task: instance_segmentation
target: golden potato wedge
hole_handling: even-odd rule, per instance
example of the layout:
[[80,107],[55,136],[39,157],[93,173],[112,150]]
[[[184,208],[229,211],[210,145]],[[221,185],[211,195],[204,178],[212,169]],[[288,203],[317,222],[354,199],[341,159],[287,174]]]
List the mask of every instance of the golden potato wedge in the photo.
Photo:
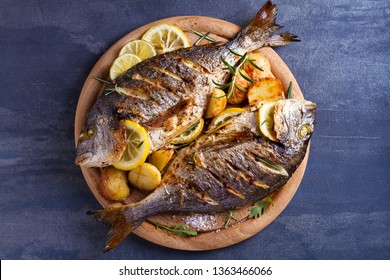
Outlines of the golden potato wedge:
[[[271,71],[271,65],[269,60],[265,54],[257,52],[256,53],[252,53],[248,54],[248,58],[252,61],[248,61],[248,60],[244,63],[243,68],[248,74],[250,78],[256,81],[260,81],[261,79],[271,77],[273,78],[274,76]],[[257,69],[253,64],[257,65],[261,70]]]
[[166,149],[168,150],[161,149],[163,150],[159,150],[151,154],[150,159],[150,163],[157,167],[157,169],[161,172],[170,160],[174,154],[174,150],[172,149]]
[[149,163],[144,163],[129,172],[128,178],[131,185],[141,190],[149,191],[153,191],[155,189],[160,185],[161,181],[161,174],[159,170],[153,165]]
[[100,181],[100,190],[103,196],[108,199],[112,201],[122,201],[128,197],[130,193],[129,187],[127,183],[127,175],[125,171],[119,170],[111,166],[102,168],[101,172]]
[[225,92],[221,89],[217,88],[213,88],[213,92],[209,102],[204,118],[213,118],[225,109],[227,102],[226,96]]
[[[235,87],[233,88],[233,92],[231,95],[226,101],[230,104],[237,104],[241,103],[247,99],[247,91],[251,83],[245,79],[239,74],[241,73],[237,73],[235,80],[235,85],[231,85],[231,87]],[[247,72],[244,69],[240,70],[244,75],[249,76]],[[231,90],[229,87],[229,91]]]
[[273,78],[264,78],[256,83],[256,84],[249,88],[248,93],[248,101],[250,105],[254,105],[260,102],[267,101],[275,101],[283,99],[283,86],[280,80]]

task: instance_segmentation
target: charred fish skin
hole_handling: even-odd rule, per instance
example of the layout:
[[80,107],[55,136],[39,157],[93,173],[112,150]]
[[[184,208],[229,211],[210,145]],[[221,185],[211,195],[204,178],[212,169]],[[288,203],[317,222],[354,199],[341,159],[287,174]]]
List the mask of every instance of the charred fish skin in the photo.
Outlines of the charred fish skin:
[[[247,111],[236,117],[230,123],[220,130],[202,136],[191,145],[181,150],[165,172],[161,186],[143,200],[137,203],[127,205],[123,207],[88,212],[93,216],[111,226],[109,237],[105,250],[110,250],[118,245],[128,234],[142,223],[147,217],[164,212],[187,213],[211,213],[240,208],[246,204],[265,198],[285,185],[304,158],[310,137],[314,129],[316,105],[312,102],[289,99],[277,101],[274,119],[277,123],[276,132],[279,137],[280,142],[273,142],[263,137],[255,126],[256,120],[255,112]],[[285,138],[286,131],[292,139]],[[302,134],[302,127],[305,127],[305,134]],[[311,129],[306,135],[307,127]]]
[[[236,38],[224,45],[212,44],[191,47],[164,54],[164,56],[156,56],[139,63],[116,79],[116,86],[122,95],[112,93],[108,96],[101,95],[93,106],[86,123],[84,132],[92,127],[94,132],[87,141],[79,141],[77,147],[76,164],[92,167],[100,167],[112,164],[120,159],[125,136],[122,132],[123,127],[119,124],[113,124],[123,119],[128,119],[138,123],[145,127],[148,131],[151,142],[151,152],[163,147],[175,136],[194,123],[202,117],[207,106],[214,85],[213,81],[224,84],[229,77],[229,72],[225,70],[221,56],[233,66],[240,58],[231,52],[244,53],[265,46],[284,45],[297,40],[295,36],[288,33],[272,34],[282,27],[275,24],[276,6],[268,1],[257,14],[248,26],[239,33]],[[103,112],[107,122],[99,122],[99,116]],[[106,151],[102,152],[99,147],[107,147]],[[99,102],[101,98],[105,102]],[[106,142],[110,139],[114,141]]]

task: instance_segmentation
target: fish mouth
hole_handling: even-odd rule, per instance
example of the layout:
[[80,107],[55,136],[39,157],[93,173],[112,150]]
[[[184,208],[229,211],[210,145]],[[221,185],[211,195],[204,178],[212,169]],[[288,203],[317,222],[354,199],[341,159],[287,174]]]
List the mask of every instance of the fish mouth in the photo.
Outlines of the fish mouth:
[[75,163],[78,165],[84,165],[90,160],[93,155],[91,152],[87,152],[76,156]]

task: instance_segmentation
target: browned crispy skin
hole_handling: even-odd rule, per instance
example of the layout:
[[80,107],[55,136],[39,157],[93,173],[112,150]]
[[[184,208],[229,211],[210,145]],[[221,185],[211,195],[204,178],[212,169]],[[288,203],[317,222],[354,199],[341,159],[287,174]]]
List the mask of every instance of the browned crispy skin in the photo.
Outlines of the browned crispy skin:
[[[241,31],[235,39],[224,45],[213,44],[190,47],[150,58],[136,65],[116,79],[115,86],[122,94],[112,93],[107,96],[101,95],[91,110],[77,148],[76,163],[82,165],[90,167],[100,167],[112,164],[119,160],[124,150],[125,137],[116,131],[124,129],[119,120],[128,119],[139,123],[147,129],[151,143],[151,152],[163,147],[175,136],[198,120],[203,116],[213,89],[216,83],[224,83],[229,77],[229,72],[223,62],[222,57],[231,65],[235,65],[240,58],[233,54],[230,50],[243,54],[263,46],[278,45],[283,45],[296,40],[296,37],[287,33],[277,34],[271,34],[282,27],[275,24],[276,7],[271,2],[267,2],[248,26]],[[93,136],[88,138],[84,137],[87,130],[94,131]],[[99,122],[101,116],[107,122]]]

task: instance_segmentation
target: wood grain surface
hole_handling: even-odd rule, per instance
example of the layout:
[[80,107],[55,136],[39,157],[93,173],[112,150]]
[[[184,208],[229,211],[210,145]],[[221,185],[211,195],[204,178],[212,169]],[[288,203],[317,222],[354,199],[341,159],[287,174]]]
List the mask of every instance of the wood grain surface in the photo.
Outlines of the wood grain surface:
[[[197,236],[190,237],[172,234],[168,235],[164,230],[155,228],[156,224],[173,226],[179,224],[184,224],[186,215],[161,214],[149,218],[133,232],[143,238],[157,244],[172,248],[186,250],[211,250],[232,245],[249,238],[263,229],[275,219],[289,203],[300,184],[307,164],[309,148],[307,154],[300,166],[286,185],[272,196],[275,205],[269,208],[267,213],[257,219],[247,219],[251,205],[247,205],[240,209],[233,212],[238,221],[232,221],[228,228],[223,227],[226,221],[226,212],[215,214],[217,222],[210,230],[200,230]],[[191,32],[191,28],[204,32],[210,32],[210,36],[219,41],[225,42],[235,36],[241,28],[237,25],[217,19],[197,16],[184,16],[164,19],[148,24],[128,33],[113,45],[98,61],[89,74],[81,91],[75,118],[75,140],[76,144],[90,109],[103,90],[102,83],[97,82],[93,77],[107,77],[111,65],[122,47],[129,41],[141,38],[145,31],[151,27],[161,23],[168,23],[178,25],[186,34],[192,43],[199,37]],[[109,201],[103,197],[99,190],[100,169],[81,167],[84,176],[92,192],[101,205],[105,208],[109,208],[118,205],[138,202],[146,195],[133,188],[130,196],[122,203]],[[270,60],[272,70],[275,76],[282,81],[286,93],[291,80],[293,85],[292,97],[303,99],[301,91],[292,73],[280,57],[270,48],[262,48],[256,51],[264,53]]]
[[273,48],[291,69],[306,99],[317,103],[317,125],[311,140],[310,155],[304,176],[296,193],[284,211],[269,225],[259,233],[244,241],[218,250],[192,251],[175,250],[161,246],[132,234],[117,249],[102,254],[107,228],[86,214],[89,210],[102,208],[88,187],[79,167],[75,165],[74,118],[82,87],[98,59],[120,38],[139,27],[162,18],[187,15],[199,15],[222,19],[244,28],[266,0],[201,0],[136,0],[94,1],[0,0],[0,84],[0,259],[85,259],[124,260],[128,263],[135,260],[186,260],[263,260],[333,260],[390,259],[390,47],[390,1],[386,0],[274,0],[278,7],[277,23],[284,26],[283,30],[298,35],[301,42]]

